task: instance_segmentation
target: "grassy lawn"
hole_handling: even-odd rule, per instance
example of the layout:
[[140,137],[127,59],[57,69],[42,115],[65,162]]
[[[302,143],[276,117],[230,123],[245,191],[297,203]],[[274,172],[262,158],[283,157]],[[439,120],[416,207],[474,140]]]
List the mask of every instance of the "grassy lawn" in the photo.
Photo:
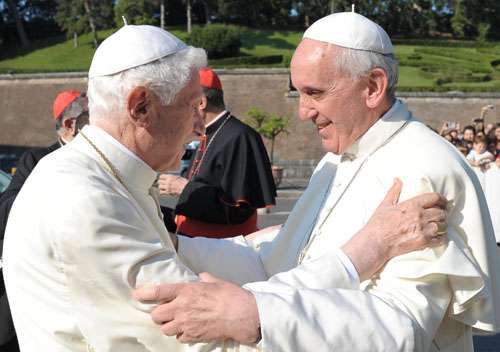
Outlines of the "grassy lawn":
[[[396,45],[396,55],[400,63],[400,75],[399,84],[400,90],[429,90],[500,91],[500,43],[474,47],[457,43],[454,47],[434,45],[430,46],[420,45]],[[91,42],[91,38],[88,34],[79,37],[79,46],[74,49],[72,40],[67,40],[63,37],[46,39],[34,43],[32,51],[24,51],[19,48],[4,50],[0,54],[0,73],[12,72],[19,73],[75,71],[87,71],[94,51]],[[302,33],[289,31],[253,30],[247,29],[242,31],[242,55],[256,57],[264,57],[272,55],[283,55],[285,59],[290,57],[301,38]],[[228,61],[222,60],[211,60],[210,64],[215,67],[249,67],[246,63]],[[169,29],[184,41],[188,35],[180,28]],[[269,65],[255,64],[250,67],[285,67],[286,65],[278,62]],[[98,32],[101,40],[111,34],[114,30]]]

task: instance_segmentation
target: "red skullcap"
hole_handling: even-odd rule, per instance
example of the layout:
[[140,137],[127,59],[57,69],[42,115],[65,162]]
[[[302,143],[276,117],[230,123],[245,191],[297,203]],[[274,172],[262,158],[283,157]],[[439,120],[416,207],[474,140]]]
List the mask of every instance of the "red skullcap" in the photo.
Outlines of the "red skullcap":
[[64,91],[58,94],[53,104],[53,118],[54,120],[58,120],[65,109],[74,101],[81,96],[81,92],[73,90],[69,90],[71,91]]
[[222,86],[218,76],[217,75],[211,68],[203,68],[199,70],[200,81],[200,85],[207,88],[222,90]]

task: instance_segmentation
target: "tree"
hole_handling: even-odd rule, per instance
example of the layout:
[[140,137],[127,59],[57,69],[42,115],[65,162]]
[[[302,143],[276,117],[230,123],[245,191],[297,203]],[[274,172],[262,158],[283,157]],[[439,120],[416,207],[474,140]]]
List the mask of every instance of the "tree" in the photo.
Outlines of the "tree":
[[12,17],[15,20],[17,32],[23,48],[28,48],[31,44],[26,33],[23,22],[18,10],[18,1],[14,0],[7,0],[7,4]]
[[93,37],[93,39],[94,47],[97,48],[98,46],[98,39],[95,21],[94,18],[94,10],[93,1],[91,0],[83,0],[83,3],[85,11]]
[[274,164],[274,151],[275,141],[278,135],[289,132],[286,129],[289,123],[289,119],[288,117],[270,113],[261,110],[255,107],[253,107],[246,113],[247,117],[245,121],[250,125],[260,134],[271,142],[270,160],[271,164]]
[[121,27],[123,24],[122,16],[125,16],[129,24],[141,25],[145,24],[150,25],[156,25],[157,21],[154,17],[155,12],[159,11],[158,3],[152,1],[144,0],[119,0],[115,7],[115,22],[118,27]]
[[187,27],[187,33],[190,34],[191,34],[192,28],[192,16],[191,18],[192,11],[191,0],[185,0],[186,8]]
[[68,38],[73,37],[74,33],[80,34],[92,32],[94,44],[96,47],[98,43],[97,31],[101,29],[111,28],[113,25],[113,0],[101,0],[97,1],[87,0],[57,0],[57,12],[55,17],[56,21],[63,31],[66,32]]
[[457,33],[460,34],[461,25],[464,24],[463,28],[468,30],[468,32],[464,30],[463,34],[468,35],[481,36],[490,39],[500,39],[500,2],[496,0],[456,0],[454,4],[454,15],[451,23],[455,23],[454,30],[457,29]]
[[454,7],[454,14],[451,21],[453,31],[457,36],[463,37],[470,33],[473,26],[470,20],[466,15],[464,5],[462,0],[457,0],[457,1]]

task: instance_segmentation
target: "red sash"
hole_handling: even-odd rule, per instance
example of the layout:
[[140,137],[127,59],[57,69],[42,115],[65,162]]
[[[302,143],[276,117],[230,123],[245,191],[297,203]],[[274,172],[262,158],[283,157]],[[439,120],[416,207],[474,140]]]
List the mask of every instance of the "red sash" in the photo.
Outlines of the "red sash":
[[234,237],[240,235],[246,235],[254,232],[258,230],[257,223],[257,213],[255,210],[248,220],[241,224],[219,224],[203,222],[180,215],[176,215],[177,232],[192,237],[198,237],[221,238]]

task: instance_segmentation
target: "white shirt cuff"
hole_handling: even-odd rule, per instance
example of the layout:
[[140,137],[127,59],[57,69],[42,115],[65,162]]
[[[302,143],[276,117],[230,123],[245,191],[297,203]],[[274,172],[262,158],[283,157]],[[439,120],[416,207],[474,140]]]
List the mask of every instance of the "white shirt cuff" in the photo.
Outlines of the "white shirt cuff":
[[346,271],[347,272],[352,285],[355,286],[359,286],[360,282],[359,274],[358,273],[355,267],[349,257],[339,248],[335,248],[334,252],[341,263],[344,267]]

